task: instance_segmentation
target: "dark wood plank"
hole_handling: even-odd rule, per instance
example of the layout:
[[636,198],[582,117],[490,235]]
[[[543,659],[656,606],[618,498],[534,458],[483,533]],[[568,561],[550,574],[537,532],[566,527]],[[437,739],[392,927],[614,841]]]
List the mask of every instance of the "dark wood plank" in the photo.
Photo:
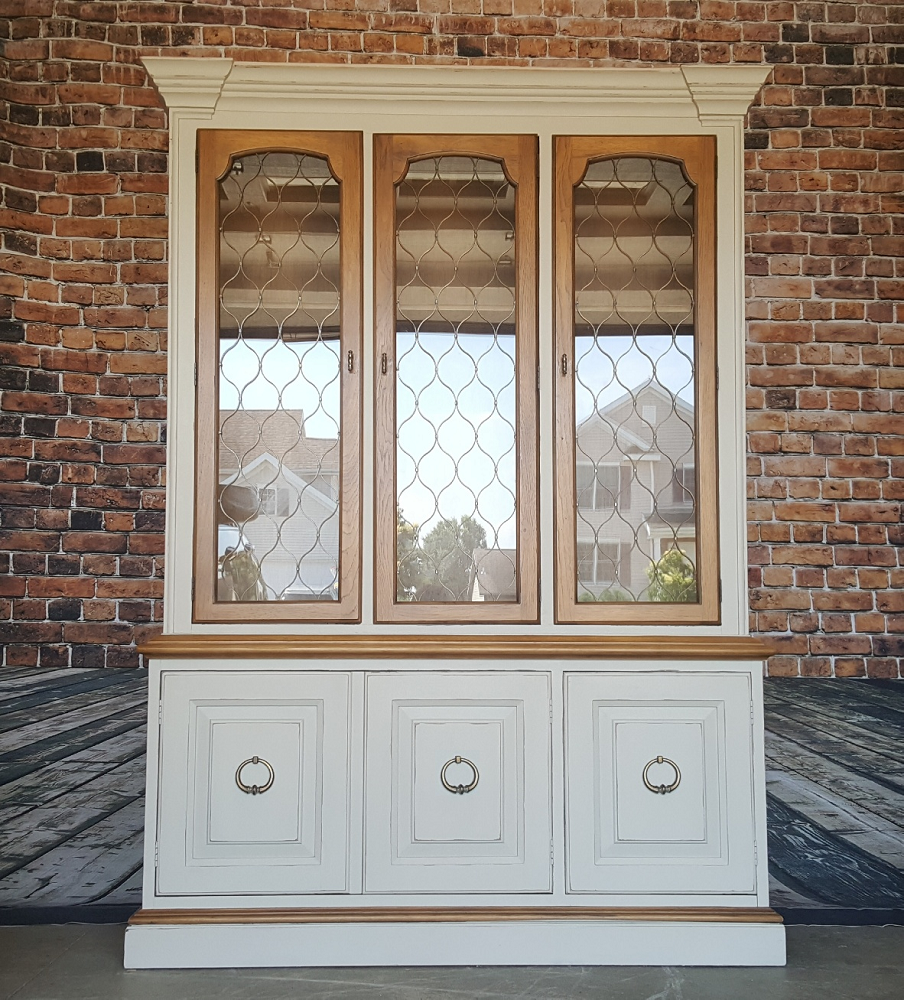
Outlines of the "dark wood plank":
[[[798,691],[788,684],[769,688],[770,695],[767,710],[770,716],[782,706],[794,706],[796,718],[809,718],[815,715],[828,720],[836,720],[855,727],[868,738],[873,735],[879,735],[894,742],[899,748],[904,742],[904,702],[900,710],[859,697],[855,690],[849,699],[843,691],[838,691],[838,681],[823,684],[824,690],[815,689],[812,685],[806,685]],[[858,685],[844,681],[844,686],[856,689]]]
[[861,777],[883,785],[897,792],[904,792],[904,762],[887,753],[880,752],[838,736],[833,732],[822,728],[818,719],[809,719],[803,722],[795,718],[791,712],[773,709],[770,713],[768,727],[769,732],[807,748]]
[[51,763],[0,787],[0,829],[6,817],[15,815],[32,807],[50,802],[112,770],[122,763],[144,757],[146,729],[143,725],[58,762]]
[[785,884],[819,900],[843,907],[889,909],[904,907],[904,873],[899,871],[853,846],[844,843],[781,802],[770,797],[769,851],[771,867]]
[[900,824],[895,824],[872,812],[868,812],[833,789],[823,787],[804,775],[767,767],[766,776],[766,788],[771,796],[804,816],[811,822],[844,841],[853,844],[871,855],[900,870],[904,870],[904,831]]
[[141,704],[133,708],[99,720],[95,720],[76,729],[66,731],[28,745],[15,751],[0,754],[0,784],[16,779],[45,767],[49,763],[70,757],[77,753],[87,751],[109,739],[132,731],[145,724],[147,715],[145,705]]
[[[25,706],[19,704],[50,702],[57,698],[64,699],[72,692],[84,685],[133,687],[138,688],[147,684],[147,673],[143,670],[132,670],[114,671],[91,669],[79,670],[69,669],[51,672],[43,678],[21,678],[22,683],[14,687],[4,687],[0,683],[0,712],[6,713]],[[5,676],[0,668],[0,678]]]
[[145,707],[147,700],[144,692],[139,692],[118,693],[106,698],[97,698],[85,705],[79,703],[71,710],[66,701],[61,703],[56,714],[49,719],[25,724],[13,731],[0,735],[0,760],[8,754],[60,734],[64,734],[138,706]]
[[119,680],[115,676],[95,671],[93,677],[83,678],[65,687],[56,685],[4,703],[0,717],[0,735],[28,725],[57,717],[63,705],[67,713],[85,706],[96,705],[118,695],[133,694],[145,699],[145,682]]
[[138,759],[119,766],[49,802],[4,818],[0,832],[0,878],[47,852],[52,847],[82,832],[136,801],[143,800],[144,769],[143,760]]
[[852,803],[852,807],[867,815],[872,814],[893,825],[900,824],[904,815],[904,806],[901,794],[848,771],[843,767],[795,744],[783,741],[772,734],[766,733],[766,748],[767,768],[778,768],[807,777],[823,787],[831,788]]
[[106,894],[94,900],[96,904],[115,905],[131,904],[137,908],[142,903],[143,870],[140,857],[137,869],[129,875],[125,880],[118,884],[108,888]]
[[119,885],[141,868],[143,842],[144,804],[142,799],[138,799],[105,816],[68,839],[16,869],[0,882],[0,907],[22,901],[34,905],[69,905],[90,904],[108,895],[111,886]]
[[[868,714],[900,724],[904,716],[904,684],[894,681],[895,687],[887,687],[884,682],[869,680],[850,681],[851,689],[847,692],[848,682],[829,679],[822,679],[818,681],[806,679],[796,679],[802,684],[801,693],[818,700],[831,700],[858,707]],[[795,679],[784,678],[767,681],[765,688],[768,706],[771,698],[783,693]]]
[[1,668],[0,673],[0,698],[5,697],[10,691],[14,694],[23,690],[31,690],[44,684],[71,675],[83,673],[69,668],[30,669],[12,672],[6,672],[11,668]]

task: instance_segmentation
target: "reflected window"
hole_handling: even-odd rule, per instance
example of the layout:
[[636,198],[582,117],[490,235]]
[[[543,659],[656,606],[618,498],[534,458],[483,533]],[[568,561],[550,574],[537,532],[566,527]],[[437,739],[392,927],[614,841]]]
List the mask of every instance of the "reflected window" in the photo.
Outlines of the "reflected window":
[[[474,157],[442,156],[413,162],[396,190],[396,411],[397,601],[406,602],[514,601],[517,597],[516,367],[515,190],[496,161]],[[497,582],[484,587],[477,579],[477,564],[482,564],[481,580]],[[492,564],[485,559],[485,553],[494,553]]]
[[695,191],[678,162],[646,156],[621,156],[591,162],[574,192],[574,458],[577,564],[575,595],[577,602],[694,602],[696,501],[695,454],[697,435],[695,409]]
[[219,387],[217,523],[224,553],[219,556],[217,599],[238,601],[337,600],[340,551],[340,502],[334,486],[340,472],[340,191],[325,158],[293,152],[268,152],[237,157],[219,185]]

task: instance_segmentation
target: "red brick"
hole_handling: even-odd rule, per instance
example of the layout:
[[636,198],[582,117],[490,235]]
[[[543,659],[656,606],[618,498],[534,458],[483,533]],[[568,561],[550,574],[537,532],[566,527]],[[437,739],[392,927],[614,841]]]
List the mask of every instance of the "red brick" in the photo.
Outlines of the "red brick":
[[378,13],[373,15],[372,26],[375,30],[388,32],[411,33],[432,34],[434,27],[433,17],[420,14],[403,13],[383,14]]
[[87,577],[30,577],[27,581],[29,596],[39,598],[74,597],[80,598],[93,596],[95,592],[95,580]]
[[[61,444],[160,449],[157,422],[165,418],[162,287],[166,279],[165,112],[160,98],[132,56],[146,29],[166,28],[150,45],[203,41],[236,58],[293,60],[449,60],[459,38],[485,46],[488,64],[542,59],[573,65],[587,59],[778,62],[750,117],[750,139],[768,141],[748,153],[750,435],[754,530],[750,556],[758,628],[772,633],[785,629],[790,610],[801,627],[817,612],[857,612],[856,629],[872,629],[881,611],[832,604],[834,596],[860,601],[904,586],[904,571],[885,556],[901,543],[896,511],[904,500],[904,418],[895,395],[904,387],[904,358],[886,352],[904,342],[901,255],[904,155],[896,146],[904,112],[887,105],[883,88],[902,86],[896,67],[872,64],[874,49],[858,49],[856,66],[826,66],[824,44],[849,44],[871,32],[873,46],[898,44],[884,7],[846,4],[800,12],[790,3],[680,3],[591,0],[422,0],[413,11],[383,12],[356,9],[350,1],[309,12],[291,4],[63,3],[38,0],[10,24],[6,58],[17,60],[4,87],[15,103],[73,115],[71,127],[8,124],[6,140],[16,146],[0,180],[14,191],[0,222],[39,239],[37,256],[17,252],[0,281],[0,292],[19,299],[13,318],[27,321],[27,344],[0,344],[5,363],[64,373],[60,395],[31,391],[32,411],[9,389],[6,418],[57,417],[57,440],[39,442],[43,457]],[[107,534],[159,552],[163,535],[134,531],[134,512],[161,509],[163,492],[130,490],[128,483],[159,483],[159,460],[121,450],[121,462],[95,465],[76,449],[57,461],[63,481],[97,493],[92,501],[108,515]],[[770,673],[897,676],[899,655],[881,647],[849,654],[808,648],[802,633],[770,659]],[[84,599],[84,618],[120,622],[131,642],[158,611],[142,593],[106,600]],[[10,476],[35,457],[35,443],[18,437],[0,441]],[[74,153],[101,149],[120,161],[105,171],[74,171]],[[117,578],[116,555],[84,555],[85,576]],[[55,517],[46,488],[24,484],[17,501]],[[787,45],[781,41],[782,24],[805,23],[811,40]],[[39,638],[50,657],[65,656],[59,624]],[[822,88],[853,88],[853,107],[828,105]],[[832,551],[842,565],[811,565],[808,553]],[[20,211],[28,191],[40,194],[36,212]],[[199,28],[177,39],[179,14]],[[41,18],[54,15],[54,32],[43,31]],[[40,612],[44,599],[35,599],[27,613]],[[126,661],[111,652],[107,665]],[[118,638],[95,633],[105,645]]]
[[835,520],[835,505],[826,503],[780,503],[775,505],[775,516],[780,520],[813,522],[818,521],[830,522]]
[[112,553],[123,553],[127,551],[127,536],[123,534],[113,534],[102,532],[88,532],[70,531],[65,534],[65,550],[73,552]]
[[45,414],[50,415],[67,413],[68,403],[65,397],[33,392],[21,392],[7,391],[3,393],[1,406],[3,410],[14,412]]
[[114,47],[105,43],[75,38],[62,38],[52,40],[52,55],[53,59],[70,60],[88,60],[98,62],[108,62],[113,59]]
[[25,551],[54,552],[59,551],[60,534],[49,532],[0,530],[0,547],[8,551]]

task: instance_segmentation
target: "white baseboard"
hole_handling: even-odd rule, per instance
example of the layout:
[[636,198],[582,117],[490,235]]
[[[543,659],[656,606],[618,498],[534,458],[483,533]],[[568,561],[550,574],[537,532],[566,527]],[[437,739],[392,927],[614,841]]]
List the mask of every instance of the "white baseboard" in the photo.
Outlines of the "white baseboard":
[[783,966],[786,962],[784,925],[771,923],[540,920],[525,922],[283,924],[142,924],[128,927],[125,942],[125,967],[130,969],[175,968],[413,966],[509,965],[518,966],[554,965],[619,966]]

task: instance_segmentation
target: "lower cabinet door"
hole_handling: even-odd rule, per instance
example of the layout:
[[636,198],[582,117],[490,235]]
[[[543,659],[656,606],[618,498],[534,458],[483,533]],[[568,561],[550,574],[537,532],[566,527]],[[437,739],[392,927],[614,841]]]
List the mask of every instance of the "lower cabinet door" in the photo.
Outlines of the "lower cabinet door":
[[432,672],[368,674],[366,685],[366,717],[365,888],[371,892],[437,893],[551,892],[550,733],[550,678],[547,673]]
[[157,890],[160,895],[340,892],[347,890],[348,739],[349,675],[338,673],[176,671],[163,674],[159,789]]
[[717,893],[752,893],[755,889],[755,858],[752,792],[751,700],[750,677],[743,673],[574,673],[566,674],[567,882],[570,892],[666,894]]

